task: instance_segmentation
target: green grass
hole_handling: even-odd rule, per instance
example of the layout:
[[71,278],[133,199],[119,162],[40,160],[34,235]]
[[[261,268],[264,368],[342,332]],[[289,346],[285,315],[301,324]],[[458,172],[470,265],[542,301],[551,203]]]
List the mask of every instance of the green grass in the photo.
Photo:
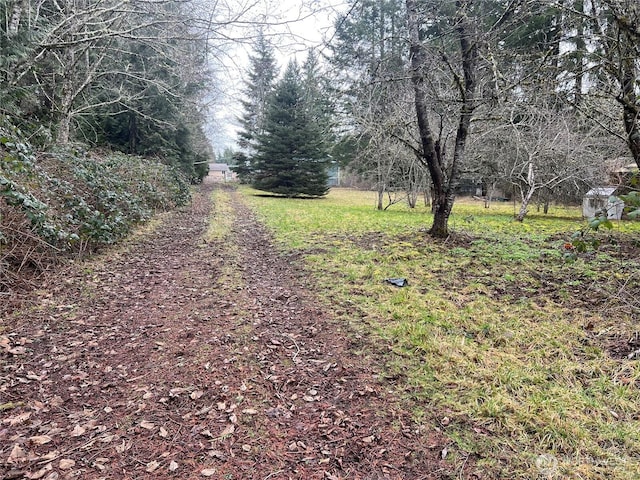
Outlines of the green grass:
[[[316,278],[322,296],[357,330],[371,329],[391,347],[386,367],[390,375],[400,375],[407,381],[403,390],[417,417],[429,425],[445,414],[452,420],[444,429],[460,453],[473,453],[491,478],[537,478],[544,469],[545,454],[551,454],[558,463],[551,478],[627,479],[640,477],[640,368],[637,360],[615,359],[607,353],[608,341],[630,337],[638,328],[633,304],[640,263],[637,255],[629,257],[614,243],[608,241],[602,251],[569,265],[562,262],[562,243],[584,224],[577,209],[553,208],[548,216],[532,214],[524,223],[513,222],[514,204],[496,204],[485,210],[480,202],[457,202],[450,222],[454,235],[446,241],[432,240],[425,235],[432,217],[425,207],[412,210],[398,204],[385,213],[374,210],[374,193],[337,189],[318,201],[254,196],[254,191],[244,189],[245,197],[273,232],[280,249],[301,251],[307,268]],[[640,224],[619,222],[612,235],[632,246],[630,238],[640,238]],[[400,290],[383,282],[387,277],[407,277],[409,287]]]
[[220,271],[218,274],[216,289],[224,291],[230,291],[242,284],[239,271],[237,267],[239,251],[237,245],[232,242],[232,231],[234,212],[230,191],[226,189],[219,188],[213,190],[211,195],[212,209],[207,230],[204,236],[205,245],[211,243],[218,246],[220,254],[225,260],[220,266]]

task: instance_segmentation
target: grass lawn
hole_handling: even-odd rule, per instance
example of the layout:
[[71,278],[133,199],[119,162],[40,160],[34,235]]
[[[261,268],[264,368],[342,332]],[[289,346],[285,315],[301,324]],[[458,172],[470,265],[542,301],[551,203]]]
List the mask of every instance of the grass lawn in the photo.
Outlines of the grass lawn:
[[[415,409],[415,417],[431,428],[440,427],[453,442],[447,458],[461,465],[470,458],[486,478],[640,479],[640,358],[632,356],[640,347],[640,222],[617,222],[612,234],[605,233],[600,251],[587,253],[574,263],[563,263],[563,245],[583,224],[579,209],[552,208],[548,215],[532,213],[522,224],[513,221],[514,204],[494,204],[486,210],[481,202],[458,201],[449,224],[454,233],[448,240],[433,240],[425,234],[433,219],[425,207],[410,210],[400,203],[383,212],[375,211],[375,193],[334,188],[325,199],[311,200],[255,196],[255,190],[241,190],[272,231],[280,249],[299,252],[320,286],[320,294],[356,333],[373,334],[388,345],[385,372]],[[389,277],[407,277],[409,287],[397,288],[383,281]]]

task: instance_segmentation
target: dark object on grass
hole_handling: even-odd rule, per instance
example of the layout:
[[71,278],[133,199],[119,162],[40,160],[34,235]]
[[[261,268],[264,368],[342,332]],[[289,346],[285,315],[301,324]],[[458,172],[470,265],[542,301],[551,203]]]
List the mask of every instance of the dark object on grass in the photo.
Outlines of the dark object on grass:
[[395,286],[400,287],[404,287],[408,285],[408,283],[407,279],[403,278],[386,278],[385,281]]

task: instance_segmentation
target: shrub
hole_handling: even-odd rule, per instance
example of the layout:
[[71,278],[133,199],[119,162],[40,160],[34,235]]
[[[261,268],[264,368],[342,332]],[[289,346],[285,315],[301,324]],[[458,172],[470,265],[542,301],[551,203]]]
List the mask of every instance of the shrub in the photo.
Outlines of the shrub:
[[105,244],[112,244],[127,235],[135,225],[148,219],[156,212],[170,209],[188,202],[190,198],[189,182],[176,168],[152,160],[110,152],[88,152],[76,147],[60,148],[47,152],[35,152],[19,131],[5,118],[0,118],[0,266],[0,288],[6,288],[10,270],[19,270],[29,263],[40,271],[62,254],[86,254]]

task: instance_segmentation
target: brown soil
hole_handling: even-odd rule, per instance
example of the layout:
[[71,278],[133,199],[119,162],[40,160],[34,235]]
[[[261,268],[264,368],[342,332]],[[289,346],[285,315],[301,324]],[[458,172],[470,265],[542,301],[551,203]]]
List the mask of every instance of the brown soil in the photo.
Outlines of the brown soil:
[[[0,325],[0,479],[87,479],[192,478],[243,479],[431,479],[460,478],[446,456],[447,441],[438,429],[415,424],[382,374],[381,358],[372,342],[353,333],[315,299],[303,271],[273,248],[268,233],[235,195],[233,235],[228,244],[208,243],[202,238],[209,220],[211,183],[206,183],[188,208],[163,217],[161,225],[121,249],[47,277],[19,311],[12,312]],[[227,282],[223,272],[230,267],[242,280]],[[470,461],[461,466],[469,474]]]

